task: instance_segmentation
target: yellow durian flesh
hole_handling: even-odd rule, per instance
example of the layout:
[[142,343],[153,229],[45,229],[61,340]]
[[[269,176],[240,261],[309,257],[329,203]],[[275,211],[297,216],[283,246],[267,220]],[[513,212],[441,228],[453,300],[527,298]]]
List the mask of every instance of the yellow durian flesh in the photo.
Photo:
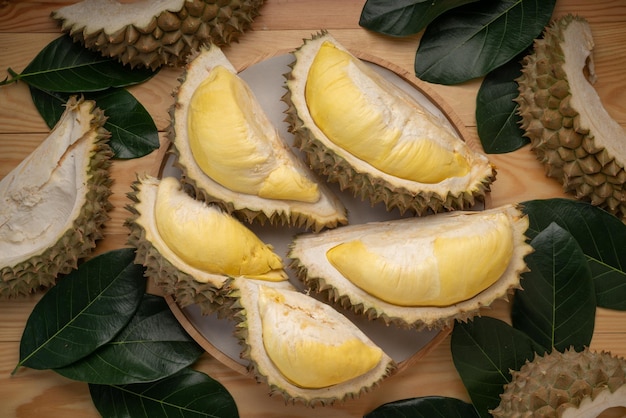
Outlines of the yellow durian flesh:
[[265,198],[294,200],[312,203],[318,201],[320,197],[317,185],[292,167],[284,157],[274,151],[273,144],[264,137],[268,134],[278,135],[260,107],[249,87],[235,74],[223,66],[219,65],[211,69],[207,77],[198,87],[194,93],[189,104],[188,121],[188,133],[191,150],[197,163],[207,175],[228,189]]
[[451,177],[463,177],[471,170],[468,161],[450,143],[442,142],[442,138],[454,140],[452,133],[438,122],[432,114],[418,106],[416,102],[403,100],[380,84],[378,78],[371,75],[372,71],[347,52],[338,48],[329,41],[325,41],[319,49],[310,67],[305,89],[306,102],[312,118],[329,139],[342,148],[387,174],[422,183],[437,183]]
[[369,236],[337,245],[327,252],[328,261],[345,277],[362,289],[386,302],[403,306],[448,306],[471,298],[487,288],[498,280],[509,264],[513,251],[514,239],[509,217],[502,213],[497,213],[487,218],[470,218],[462,224],[452,224],[452,228],[443,228],[439,231],[428,231],[416,230],[409,236],[402,236],[407,243],[403,247],[388,246],[383,236]]
[[257,279],[276,281],[286,280],[286,274],[283,269],[282,259],[274,253],[271,247],[263,243],[255,234],[229,215],[216,208],[194,200],[183,191],[178,181],[172,177],[167,177],[162,180],[157,193],[155,204],[155,221],[160,237],[174,253],[192,267],[214,274],[234,276],[244,276]]

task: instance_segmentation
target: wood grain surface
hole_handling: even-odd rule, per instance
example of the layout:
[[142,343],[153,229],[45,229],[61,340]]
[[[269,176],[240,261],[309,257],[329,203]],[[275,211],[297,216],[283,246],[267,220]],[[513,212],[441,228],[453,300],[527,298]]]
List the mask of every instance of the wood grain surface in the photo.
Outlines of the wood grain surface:
[[[391,38],[359,28],[358,19],[365,0],[268,0],[253,25],[253,29],[224,51],[236,67],[241,69],[274,55],[291,51],[314,32],[327,28],[348,49],[365,50],[369,54],[391,63],[412,74],[414,55],[421,34],[404,38]],[[410,367],[386,380],[370,393],[336,406],[312,409],[297,405],[286,405],[281,398],[268,396],[268,387],[229,368],[208,354],[204,355],[195,367],[220,381],[235,398],[241,417],[359,417],[386,402],[406,398],[430,395],[449,396],[468,401],[468,395],[454,367],[450,353],[450,338],[446,337],[443,342]],[[20,339],[26,320],[41,294],[28,297],[0,301],[0,417],[84,418],[100,416],[91,402],[87,384],[65,379],[51,371],[21,369],[14,375],[10,375],[18,360]],[[554,16],[572,13],[581,15],[590,22],[595,41],[594,59],[598,80],[595,86],[607,110],[622,126],[626,126],[626,3],[621,0],[558,0]],[[126,195],[137,173],[157,174],[167,146],[165,131],[169,123],[168,109],[173,103],[172,92],[181,73],[179,68],[166,68],[147,83],[134,87],[130,90],[152,115],[161,133],[162,148],[143,158],[127,161],[115,161],[112,174],[114,179],[112,202],[115,207],[105,231],[105,238],[97,245],[96,254],[125,246],[127,233],[123,223],[129,213],[123,208],[128,202]],[[50,12],[74,1],[56,1],[2,0],[0,4],[0,79],[4,78],[7,67],[20,72],[44,46],[61,34],[57,26],[49,17]],[[21,82],[0,88],[0,179],[24,158],[45,138],[49,131],[33,105],[27,86]],[[525,147],[513,153],[489,156],[499,170],[491,192],[492,206],[527,200],[563,196],[560,185],[547,178],[529,148]],[[591,348],[626,356],[626,313],[599,309]],[[433,89],[452,109],[476,141],[475,98],[481,79],[454,86],[431,85]],[[508,320],[509,303],[498,302],[482,314]]]

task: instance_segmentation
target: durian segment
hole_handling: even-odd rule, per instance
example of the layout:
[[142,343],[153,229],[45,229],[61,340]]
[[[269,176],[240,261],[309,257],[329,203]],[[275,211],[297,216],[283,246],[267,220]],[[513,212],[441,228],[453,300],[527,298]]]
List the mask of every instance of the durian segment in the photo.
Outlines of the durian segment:
[[107,213],[112,207],[109,201],[111,181],[109,177],[110,160],[112,153],[108,145],[109,134],[103,127],[106,118],[94,102],[71,97],[66,104],[65,110],[58,123],[41,144],[0,182],[0,297],[11,297],[28,294],[42,286],[46,287],[54,284],[59,275],[68,273],[77,267],[77,260],[91,253],[96,241],[102,237],[102,227],[108,219]]
[[300,401],[307,405],[326,404],[352,397],[357,397],[377,384],[397,367],[393,360],[378,347],[357,327],[338,311],[314,298],[294,290],[266,286],[260,282],[236,279],[233,283],[231,296],[237,299],[235,306],[240,310],[237,315],[237,334],[245,347],[242,357],[249,359],[257,379],[267,382],[272,393],[281,393],[287,401],[296,402]]
[[512,290],[519,287],[520,274],[528,269],[523,258],[533,250],[526,242],[525,233],[528,227],[528,220],[514,204],[479,212],[461,211],[437,214],[420,218],[412,218],[347,226],[317,234],[303,234],[296,237],[291,245],[289,255],[299,278],[310,288],[326,295],[329,299],[370,318],[382,318],[386,321],[403,327],[426,328],[443,328],[452,324],[455,319],[465,320],[474,316],[481,307],[490,305],[494,300],[507,297]]
[[211,43],[222,46],[237,40],[239,36],[249,29],[253,20],[259,13],[264,0],[219,1],[213,0],[141,0],[130,3],[111,0],[85,0],[60,8],[52,13],[52,17],[60,22],[63,31],[69,33],[75,41],[90,49],[98,51],[105,57],[115,57],[125,64],[155,69],[163,65],[184,65],[188,56],[204,44]]
[[579,199],[591,202],[622,218],[626,217],[626,173],[623,168],[626,163],[626,131],[608,114],[591,82],[595,81],[592,52],[594,45],[592,33],[588,22],[580,17],[566,15],[556,20],[546,29],[542,38],[535,41],[533,53],[524,58],[522,76],[518,78],[519,94],[517,101],[525,135],[530,139],[532,148],[545,167],[548,176],[558,179],[563,185],[565,191],[573,194]]
[[220,204],[224,209],[249,222],[293,225],[318,230],[347,223],[346,209],[326,185],[318,182],[315,177],[290,149],[266,115],[250,88],[237,74],[235,69],[218,47],[203,48],[189,64],[176,94],[176,103],[172,110],[172,134],[173,152],[177,157],[176,165],[184,172],[184,181],[194,188],[197,196],[207,201]]
[[146,276],[154,279],[166,293],[174,295],[181,306],[198,303],[205,314],[222,308],[226,285],[232,277],[244,276],[248,279],[275,282],[286,282],[288,278],[281,259],[270,246],[264,243],[251,231],[234,218],[217,208],[196,200],[186,193],[177,179],[171,176],[160,180],[147,175],[139,178],[133,185],[134,192],[128,196],[135,202],[127,208],[134,214],[126,223],[130,230],[129,244],[137,248],[136,262],[146,267]]
[[306,155],[310,166],[333,182],[338,182],[342,189],[348,189],[374,203],[384,202],[388,210],[396,207],[402,212],[409,211],[419,214],[469,208],[484,197],[495,178],[495,169],[484,154],[472,150],[449,124],[433,114],[411,96],[358,59],[326,32],[321,32],[309,39],[293,53],[295,58],[291,72],[286,74],[288,91],[282,99],[288,104],[287,119],[296,138],[296,143]]
[[588,349],[578,352],[571,348],[562,353],[555,350],[542,356],[536,355],[532,361],[528,361],[517,371],[512,371],[512,379],[505,387],[499,406],[491,412],[494,417],[531,416],[572,418],[577,417],[597,417],[610,408],[626,408],[626,359],[614,356],[607,352],[595,352]]

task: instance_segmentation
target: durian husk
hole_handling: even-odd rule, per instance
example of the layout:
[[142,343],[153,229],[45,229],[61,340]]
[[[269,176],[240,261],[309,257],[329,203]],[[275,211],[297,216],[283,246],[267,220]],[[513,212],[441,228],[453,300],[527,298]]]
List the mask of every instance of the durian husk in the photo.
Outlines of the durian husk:
[[[0,297],[6,298],[29,294],[39,289],[53,285],[59,277],[77,268],[79,260],[89,255],[103,234],[102,229],[109,217],[107,213],[112,207],[109,201],[111,181],[109,171],[113,154],[108,144],[109,133],[103,126],[106,119],[103,113],[94,102],[72,96],[66,104],[64,112],[54,128],[41,144],[0,182]],[[16,241],[29,242],[32,248],[21,250],[13,246]],[[57,213],[65,208],[70,213]],[[74,190],[76,195],[68,196]]]
[[[383,352],[380,362],[366,374],[336,385],[317,389],[299,387],[291,382],[282,375],[265,352],[263,344],[259,313],[256,308],[259,295],[259,286],[268,284],[255,281],[237,279],[230,283],[231,291],[229,297],[233,298],[232,308],[236,313],[234,318],[236,322],[235,334],[243,348],[241,358],[249,360],[248,369],[255,377],[257,381],[267,384],[271,395],[279,395],[288,403],[294,404],[301,403],[308,407],[327,406],[350,399],[355,399],[374,389],[386,378],[393,374],[397,367],[393,359]],[[356,327],[351,322],[336,310],[309,296],[303,295],[313,303],[322,305],[330,315],[342,317],[346,327]],[[298,292],[295,288],[286,286],[282,283],[268,283],[273,286],[279,286],[286,291]],[[371,340],[370,344],[375,345]]]
[[571,417],[596,417],[609,408],[626,407],[626,360],[612,355],[608,352],[595,352],[586,348],[579,352],[571,348],[561,352],[554,350],[541,356],[537,354],[532,361],[528,361],[517,371],[512,371],[512,379],[505,387],[499,406],[491,412],[495,418],[526,417],[566,418]]
[[[347,226],[317,234],[303,234],[296,236],[291,245],[288,256],[291,260],[290,267],[294,269],[297,276],[307,287],[332,303],[366,317],[371,320],[382,320],[388,325],[419,330],[430,329],[445,329],[451,327],[455,321],[466,321],[480,314],[481,308],[489,307],[493,302],[499,299],[507,300],[513,291],[521,288],[520,275],[529,270],[524,259],[533,249],[527,242],[525,234],[529,224],[528,217],[522,214],[517,205],[506,205],[480,212],[470,211],[458,211],[435,214],[429,216]],[[431,225],[444,225],[455,219],[458,223],[465,217],[487,215],[501,212],[509,217],[513,231],[513,250],[508,266],[495,282],[471,298],[446,306],[401,306],[381,299],[360,288],[342,275],[326,258],[327,251],[338,244],[365,236],[369,233],[383,232],[383,235],[398,238],[400,245],[407,246],[411,245],[407,239],[400,240],[403,230],[418,230],[427,228]]]
[[251,25],[264,1],[258,0],[225,1],[207,0],[144,0],[131,3],[120,3],[114,0],[85,0],[75,4],[63,7],[52,13],[52,18],[60,22],[62,30],[70,34],[74,41],[83,44],[86,48],[98,51],[104,56],[116,58],[123,63],[135,67],[146,67],[155,69],[163,65],[178,66],[183,65],[188,55],[207,42],[225,46],[237,40]]
[[318,231],[324,228],[333,228],[347,223],[347,213],[342,203],[326,185],[318,180],[308,168],[289,148],[287,144],[282,142],[273,144],[275,152],[282,153],[301,174],[312,182],[317,184],[321,199],[312,203],[290,200],[268,199],[249,194],[233,191],[223,186],[204,173],[195,161],[187,139],[187,121],[190,100],[196,88],[205,78],[208,71],[215,66],[221,65],[236,74],[238,73],[218,46],[210,45],[202,48],[190,61],[174,93],[175,103],[170,110],[171,122],[169,135],[172,146],[169,152],[175,156],[174,165],[182,171],[182,181],[191,187],[196,198],[218,205],[224,210],[245,222],[281,226],[290,226]]
[[543,37],[535,41],[534,52],[524,58],[522,74],[517,80],[519,87],[519,95],[516,100],[519,105],[518,112],[522,119],[521,125],[531,142],[531,147],[545,167],[546,175],[561,182],[565,191],[580,199],[601,207],[623,219],[626,215],[626,173],[623,168],[626,163],[626,131],[608,114],[592,84],[595,80],[592,51],[594,44],[591,30],[587,21],[581,17],[567,15],[553,21],[545,30]]
[[[363,200],[369,199],[373,205],[382,202],[389,211],[396,208],[402,213],[409,212],[419,215],[455,210],[467,209],[484,200],[496,175],[496,169],[481,152],[462,146],[471,166],[471,172],[467,181],[461,181],[448,179],[435,184],[420,183],[403,179],[384,173],[333,144],[316,125],[308,111],[304,91],[309,67],[320,47],[325,41],[329,41],[339,49],[349,52],[326,31],[322,31],[315,34],[293,52],[295,60],[291,65],[291,71],[285,74],[287,90],[282,99],[288,106],[286,119],[295,138],[295,145],[305,153],[308,163],[314,170],[327,178],[329,182],[338,183],[341,190],[348,190]],[[384,78],[380,77],[377,82],[407,101],[406,93]],[[422,107],[410,97],[407,102],[413,102],[415,107]]]

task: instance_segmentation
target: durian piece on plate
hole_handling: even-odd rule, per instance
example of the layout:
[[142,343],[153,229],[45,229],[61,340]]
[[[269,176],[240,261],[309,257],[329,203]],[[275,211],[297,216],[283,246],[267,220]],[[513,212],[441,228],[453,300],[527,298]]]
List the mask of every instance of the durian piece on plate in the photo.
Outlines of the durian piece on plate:
[[469,208],[484,197],[495,177],[495,170],[484,154],[472,150],[449,124],[436,116],[406,92],[380,75],[341,45],[328,32],[321,32],[309,39],[293,53],[295,61],[286,77],[288,90],[283,99],[289,106],[288,119],[297,144],[306,155],[310,166],[333,182],[374,203],[383,202],[388,209],[397,208],[402,212],[409,211],[419,214]]
[[117,58],[125,64],[155,69],[163,65],[183,65],[190,54],[206,43],[225,45],[237,40],[250,26],[263,4],[263,0],[247,0],[227,1],[205,0],[141,0],[130,3],[121,3],[115,0],[85,0],[62,8],[52,12],[52,17],[60,22],[63,31],[68,32],[74,41],[82,44],[87,48],[98,51],[104,56]]
[[603,416],[603,412],[612,408],[626,408],[626,361],[607,352],[594,352],[587,349],[577,353],[573,348],[562,353],[555,350],[542,356],[536,355],[533,361],[528,362],[518,371],[512,371],[512,379],[506,386],[499,405],[495,410],[490,411],[495,418],[524,417],[545,417],[578,418]]
[[176,101],[172,111],[172,123],[171,138],[176,159],[175,165],[182,170],[184,182],[194,187],[197,196],[205,201],[218,203],[226,210],[249,222],[257,221],[262,224],[268,221],[273,225],[290,225],[318,230],[347,223],[346,211],[343,205],[324,183],[318,182],[314,175],[294,153],[272,124],[252,91],[218,47],[205,48],[190,62],[175,94]]
[[238,310],[235,318],[238,322],[236,334],[244,348],[242,358],[248,359],[257,379],[269,385],[271,394],[279,393],[289,402],[302,402],[307,406],[327,405],[350,398],[355,398],[374,387],[397,367],[395,362],[357,327],[344,316],[328,305],[299,291],[267,286],[257,281],[234,279],[231,296],[237,300],[232,306]]
[[224,299],[230,279],[241,276],[251,279],[273,282],[289,282],[281,257],[274,252],[272,247],[264,243],[250,230],[237,220],[217,207],[196,200],[184,191],[180,181],[174,177],[166,177],[161,180],[147,175],[137,179],[129,196],[133,203],[126,208],[133,214],[125,223],[130,230],[129,244],[136,248],[136,262],[146,267],[146,276],[153,279],[166,293],[173,295],[181,307],[197,303],[205,314],[216,312],[228,316]]
[[534,52],[524,58],[522,76],[517,79],[519,86],[518,107],[522,120],[522,126],[538,158],[545,166],[547,175],[556,179],[562,183],[565,191],[573,194],[578,198],[599,206],[621,218],[626,218],[626,173],[624,169],[626,162],[626,133],[607,111],[592,84],[595,80],[592,51],[594,46],[593,36],[588,22],[580,17],[567,15],[555,20],[546,30],[542,38],[535,41]]
[[112,207],[109,201],[111,181],[109,175],[110,159],[113,153],[108,145],[109,134],[103,126],[106,119],[94,102],[73,97],[66,103],[64,112],[51,132],[36,149],[0,181],[0,297],[12,297],[29,294],[41,287],[49,287],[55,283],[59,275],[66,274],[77,267],[78,260],[90,254],[95,246],[95,242],[102,237],[102,227],[109,218],[107,213]]
[[456,320],[466,320],[476,315],[481,307],[488,306],[497,299],[506,298],[511,291],[519,287],[520,274],[528,269],[523,258],[533,250],[526,242],[525,233],[528,227],[528,219],[516,206],[508,205],[483,211],[459,211],[436,214],[430,216],[346,226],[317,234],[301,234],[293,240],[289,254],[291,265],[300,279],[310,288],[326,295],[328,299],[371,319],[382,318],[385,322],[404,327],[437,329],[449,326]]

